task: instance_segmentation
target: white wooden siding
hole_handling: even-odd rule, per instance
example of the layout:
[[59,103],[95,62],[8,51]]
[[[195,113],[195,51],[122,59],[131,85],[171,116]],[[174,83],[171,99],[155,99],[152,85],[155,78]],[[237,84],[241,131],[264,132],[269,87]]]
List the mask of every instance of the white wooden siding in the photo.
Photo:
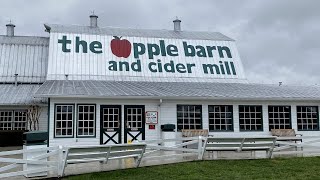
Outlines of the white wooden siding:
[[[47,131],[48,129],[47,130],[48,124],[48,115],[47,117],[48,113],[47,114],[48,110],[48,107],[46,106],[41,106],[42,110],[39,118],[39,130],[42,131]],[[10,110],[8,111],[17,110],[26,110],[30,107],[28,106],[0,106],[0,110]],[[29,125],[27,128],[29,129]]]
[[[159,40],[165,40],[166,45],[173,44],[177,46],[179,55],[175,57],[169,56],[155,56],[154,59],[149,59],[147,53],[147,46],[146,49],[146,53],[140,56],[142,72],[126,71],[108,71],[109,64],[108,62],[112,60],[117,62],[124,61],[131,63],[137,61],[133,54],[133,47],[132,45],[131,55],[127,58],[119,58],[112,54],[110,46],[110,43],[113,38],[112,36],[102,35],[75,34],[65,33],[50,33],[48,76],[47,77],[48,80],[64,80],[67,73],[69,80],[115,80],[138,81],[209,81],[207,80],[222,82],[246,82],[246,78],[244,72],[242,63],[234,41],[221,41],[199,40],[175,39],[156,38],[134,37],[124,37],[121,39],[126,39],[132,43],[143,43],[146,47],[148,43],[152,43],[159,44]],[[220,58],[217,50],[213,53],[213,57],[201,58],[196,56],[194,57],[185,57],[182,41],[185,41],[189,44],[194,46],[199,45],[204,46],[227,46],[230,50],[233,58]],[[172,60],[176,63],[195,63],[196,65],[193,70],[193,73],[153,73],[148,70],[148,66],[149,62],[157,62],[157,58],[161,60],[162,64],[167,63]],[[202,69],[202,64],[219,64],[219,61],[233,61],[237,74],[235,75],[209,74],[205,74]],[[102,43],[102,49],[103,53],[99,54],[92,53],[88,47],[88,53],[82,53],[82,48],[80,48],[80,53],[75,53],[75,39],[77,35],[81,40],[85,40],[88,44],[93,41],[98,41]],[[68,48],[71,48],[71,52],[66,53],[62,51],[62,45],[57,41],[65,35],[72,40],[72,44],[68,44]]]
[[[71,99],[51,98],[50,103],[50,119],[49,126],[50,124],[49,133],[49,140],[50,146],[60,145],[64,144],[66,145],[75,144],[79,145],[81,144],[92,145],[96,145],[100,144],[100,105],[121,105],[122,107],[121,113],[122,111],[121,119],[122,127],[124,126],[124,105],[145,105],[145,111],[157,111],[158,107],[159,101],[155,100],[144,101],[140,100],[113,100],[91,99],[78,99],[80,100]],[[73,104],[96,104],[96,138],[77,138],[75,134],[73,138],[54,138],[54,104],[64,104],[62,103]],[[154,130],[149,130],[147,123],[145,127],[145,135],[146,139],[155,139],[159,138],[160,134],[160,124],[156,125]],[[122,142],[124,142],[124,129],[122,128],[121,133],[122,137]],[[74,131],[76,134],[76,128],[74,125]],[[74,117],[76,119],[76,112]]]
[[[238,102],[234,101],[197,101],[187,100],[183,101],[175,100],[163,100],[161,104],[159,100],[114,100],[92,99],[64,99],[52,98],[50,106],[51,107],[50,114],[50,146],[65,144],[92,144],[96,145],[100,143],[100,105],[122,105],[122,124],[124,124],[124,113],[123,109],[124,105],[145,105],[145,111],[159,111],[159,120],[155,130],[149,130],[147,123],[146,126],[145,133],[146,140],[157,139],[161,138],[161,132],[160,128],[161,124],[177,124],[176,111],[177,104],[202,105],[202,115],[203,129],[209,129],[208,122],[208,105],[233,105],[233,112],[234,132],[210,132],[210,135],[219,136],[245,136],[268,135],[272,135],[269,131],[268,116],[268,105],[291,105],[292,126],[297,132],[306,136],[315,136],[320,135],[320,131],[297,131],[296,106],[304,105],[317,106],[320,108],[319,103],[290,102],[256,101],[249,102],[249,101]],[[65,103],[69,104],[71,103],[80,104],[84,103],[97,105],[97,115],[96,124],[97,126],[95,138],[53,138],[54,106],[55,103]],[[240,105],[263,105],[263,127],[264,131],[258,132],[239,132],[239,119],[238,106]],[[181,137],[181,132],[176,132],[172,138]],[[122,128],[122,143],[124,133]]]
[[42,109],[41,114],[39,120],[39,130],[42,131],[48,131],[48,106],[42,106]]
[[[286,102],[262,101],[264,102],[258,101],[245,101],[241,102],[229,101],[230,102],[224,101],[179,101],[172,100],[168,101],[164,101],[161,106],[161,114],[162,118],[160,120],[162,124],[170,123],[171,124],[177,124],[176,115],[176,105],[179,104],[198,105],[202,105],[202,113],[203,129],[209,129],[208,122],[208,105],[233,105],[233,112],[234,132],[209,132],[210,135],[219,136],[243,136],[266,135],[272,135],[269,131],[268,106],[271,105],[287,105],[291,106],[291,118],[292,128],[296,130],[296,132],[305,136],[315,136],[320,135],[320,131],[298,131],[297,126],[297,121],[296,106],[302,106],[306,105],[311,106],[318,106],[320,109],[319,103],[294,102],[290,101]],[[239,105],[262,105],[263,109],[262,108],[263,114],[263,131],[259,132],[240,132],[239,127]],[[181,136],[179,132],[175,135],[178,137]]]
[[48,46],[42,45],[15,44],[0,44],[0,82],[15,82],[15,74],[18,74],[18,82],[29,82],[40,83],[45,81],[46,77],[48,62],[48,50],[49,50]]

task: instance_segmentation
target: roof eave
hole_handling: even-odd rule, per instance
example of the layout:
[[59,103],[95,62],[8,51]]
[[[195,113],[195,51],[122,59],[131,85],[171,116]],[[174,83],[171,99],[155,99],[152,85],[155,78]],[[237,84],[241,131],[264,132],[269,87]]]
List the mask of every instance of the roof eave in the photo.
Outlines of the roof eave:
[[34,98],[35,97],[56,98],[81,98],[108,99],[153,99],[174,100],[214,100],[235,101],[285,101],[320,101],[320,97],[318,98],[313,98],[309,97],[303,98],[292,98],[280,97],[260,98],[252,97],[254,98],[248,97],[241,98],[229,97],[218,97],[198,96],[106,96],[86,95],[43,95],[35,94]]

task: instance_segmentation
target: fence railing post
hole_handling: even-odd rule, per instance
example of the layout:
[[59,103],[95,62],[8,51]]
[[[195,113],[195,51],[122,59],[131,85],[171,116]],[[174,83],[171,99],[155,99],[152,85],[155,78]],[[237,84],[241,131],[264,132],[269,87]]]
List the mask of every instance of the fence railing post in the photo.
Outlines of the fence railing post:
[[201,160],[202,158],[202,136],[198,136],[198,160]]
[[63,153],[63,147],[60,145],[57,150],[58,150],[58,158],[57,165],[58,169],[57,167],[58,173],[57,171],[58,177],[62,177],[63,173],[63,167],[65,159],[64,160]]

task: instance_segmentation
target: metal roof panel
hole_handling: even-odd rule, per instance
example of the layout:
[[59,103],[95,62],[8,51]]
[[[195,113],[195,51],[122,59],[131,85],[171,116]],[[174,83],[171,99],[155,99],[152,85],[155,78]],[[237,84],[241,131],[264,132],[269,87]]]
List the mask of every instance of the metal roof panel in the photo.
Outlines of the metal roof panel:
[[48,67],[49,39],[50,38],[40,37],[14,36],[12,37],[5,36],[0,36],[0,82],[12,83],[15,82],[15,74],[18,74],[17,78],[18,82],[23,82],[40,83],[45,81]]
[[[320,88],[313,86],[283,86],[260,84],[236,83],[188,82],[150,82],[142,81],[144,82],[135,81],[137,82],[129,81],[82,81],[72,80],[66,81],[51,80],[45,82],[36,93],[36,96],[41,97],[90,97],[113,98],[131,96],[129,97],[180,98],[207,98],[228,99],[232,100],[241,99],[255,99],[259,100],[270,99],[280,100],[284,99],[291,100],[299,99],[320,100]],[[51,89],[57,88],[56,86],[62,87],[62,91],[52,91]]]
[[46,29],[51,32],[60,33],[65,33],[86,34],[109,35],[114,36],[114,35],[118,36],[141,37],[161,38],[178,39],[185,39],[204,40],[227,41],[234,41],[234,40],[218,32],[212,32],[190,31],[181,31],[177,32],[173,30],[162,30],[140,29],[127,28],[105,27],[96,27],[73,25],[46,24],[45,25]]
[[38,89],[41,85],[20,84],[17,86],[10,84],[0,84],[0,105],[26,105],[39,104],[43,104],[47,103],[47,98],[34,98],[34,94]]

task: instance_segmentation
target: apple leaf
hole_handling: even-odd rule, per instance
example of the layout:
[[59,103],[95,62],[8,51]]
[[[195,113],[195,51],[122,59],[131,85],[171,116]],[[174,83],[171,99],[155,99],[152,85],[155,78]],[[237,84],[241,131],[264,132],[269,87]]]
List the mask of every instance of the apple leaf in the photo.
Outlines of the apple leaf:
[[118,37],[119,36],[112,36],[116,39],[119,40],[123,37],[122,36]]

